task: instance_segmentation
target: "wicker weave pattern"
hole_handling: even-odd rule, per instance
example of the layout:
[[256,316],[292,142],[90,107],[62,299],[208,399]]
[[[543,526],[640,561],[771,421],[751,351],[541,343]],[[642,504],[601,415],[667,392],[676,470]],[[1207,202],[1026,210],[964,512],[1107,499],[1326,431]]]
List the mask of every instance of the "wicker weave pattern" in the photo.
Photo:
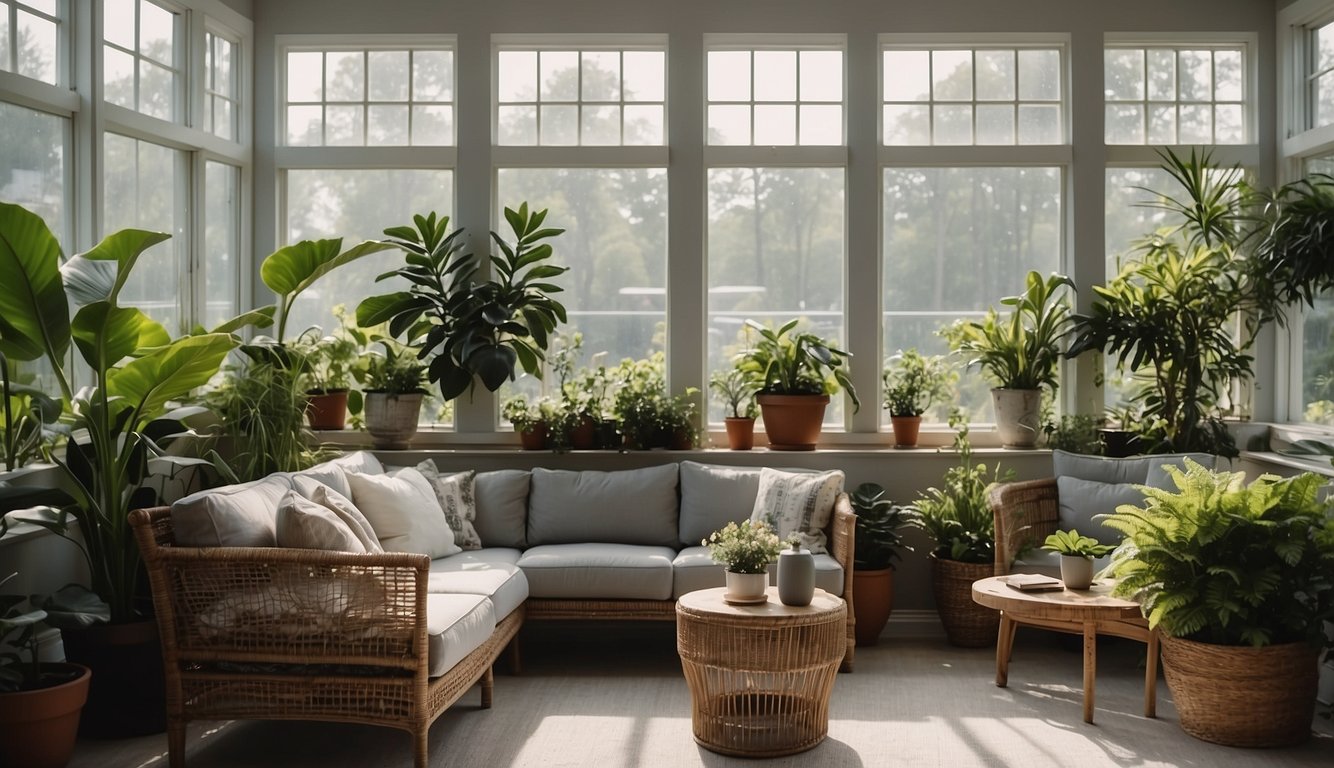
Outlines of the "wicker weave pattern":
[[482,707],[491,706],[493,662],[516,634],[525,616],[522,605],[499,623],[489,639],[440,677],[429,679],[426,610],[429,557],[406,553],[360,554],[261,548],[175,548],[168,507],[134,511],[130,519],[147,566],[162,642],[167,693],[169,758],[172,768],[183,767],[185,723],[202,719],[312,719],[375,724],[399,728],[413,734],[416,768],[427,766],[427,731],[432,722],[474,684],[482,684]]
[[1164,636],[1161,641],[1164,674],[1177,708],[1182,729],[1194,737],[1224,745],[1242,747],[1276,747],[1300,744],[1310,737],[1318,680],[1318,648],[1305,642],[1259,648],[1220,646]]
[[972,582],[992,575],[992,566],[984,563],[976,564],[943,559],[933,553],[929,558],[931,563],[933,591],[939,614],[949,642],[959,647],[984,647],[993,645],[997,640],[1000,622],[999,611],[979,605],[972,600]]
[[692,721],[696,741],[711,750],[725,754],[760,757],[788,755],[810,749],[825,738],[828,728],[828,702],[843,654],[847,604],[838,600],[832,608],[810,610],[794,615],[726,615],[678,602],[678,644],[684,674],[693,698]]
[[1038,480],[999,484],[990,490],[988,501],[994,517],[995,541],[995,565],[989,575],[1004,575],[1009,573],[1011,565],[1020,552],[1027,548],[1040,546],[1046,537],[1057,530],[1059,515],[1057,483],[1055,477]]

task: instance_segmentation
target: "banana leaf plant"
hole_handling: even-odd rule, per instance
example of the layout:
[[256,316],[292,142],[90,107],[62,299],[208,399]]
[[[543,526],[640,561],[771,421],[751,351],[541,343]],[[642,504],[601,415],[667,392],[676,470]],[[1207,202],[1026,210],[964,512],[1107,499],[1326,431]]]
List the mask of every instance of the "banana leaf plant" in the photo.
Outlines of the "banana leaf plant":
[[44,444],[54,438],[56,433],[54,426],[62,412],[61,403],[37,387],[14,380],[14,373],[6,356],[0,351],[0,420],[0,457],[6,471],[18,469],[42,455]]
[[[137,619],[134,602],[139,589],[140,557],[127,523],[130,510],[155,503],[157,495],[146,482],[154,467],[202,465],[204,460],[170,456],[163,450],[168,438],[183,429],[177,421],[162,421],[173,404],[210,380],[238,340],[229,332],[204,332],[173,339],[163,326],[135,307],[121,306],[120,295],[141,253],[171,236],[132,228],[113,233],[88,252],[65,259],[55,238],[41,218],[17,205],[0,204],[0,321],[0,350],[9,360],[46,360],[58,387],[71,435],[62,456],[48,455],[63,473],[62,485],[74,502],[47,514],[33,514],[26,520],[68,537],[70,519],[78,523],[76,542],[88,561],[92,590],[108,604],[113,624]],[[71,345],[85,369],[78,372],[85,385],[76,389]],[[226,324],[232,329],[249,320],[239,319]]]
[[370,297],[357,306],[357,323],[369,327],[388,322],[391,336],[406,338],[422,360],[429,358],[428,380],[439,385],[444,401],[455,399],[480,381],[488,391],[496,391],[505,381],[514,379],[518,367],[539,378],[551,335],[567,318],[566,309],[551,295],[564,290],[550,280],[566,272],[569,268],[545,263],[553,255],[552,246],[542,241],[563,234],[563,229],[542,227],[547,210],[530,212],[525,202],[517,210],[505,208],[505,217],[515,237],[512,244],[493,231],[491,236],[501,253],[489,257],[491,276],[484,275],[484,260],[464,251],[463,229],[449,230],[449,217],[414,215],[415,227],[401,226],[384,230],[392,245],[404,251],[406,265],[377,277],[377,281],[397,275],[411,283],[409,290]]

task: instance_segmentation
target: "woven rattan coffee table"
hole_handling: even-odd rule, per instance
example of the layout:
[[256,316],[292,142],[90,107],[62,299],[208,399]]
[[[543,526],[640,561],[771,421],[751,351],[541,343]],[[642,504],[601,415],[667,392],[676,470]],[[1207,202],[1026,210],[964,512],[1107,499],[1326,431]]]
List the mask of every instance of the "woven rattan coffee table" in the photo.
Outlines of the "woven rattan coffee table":
[[678,647],[693,702],[692,722],[695,740],[709,750],[723,754],[756,757],[782,756],[808,750],[821,742],[827,735],[829,698],[846,646],[846,607],[843,600],[818,589],[809,607],[789,607],[779,601],[776,588],[770,587],[766,604],[733,606],[723,601],[723,587],[686,593],[676,602]]
[[1008,681],[1008,666],[1017,624],[1083,635],[1084,721],[1093,723],[1096,667],[1096,634],[1106,634],[1140,641],[1147,643],[1144,711],[1145,717],[1154,717],[1156,710],[1156,687],[1159,638],[1157,631],[1150,631],[1138,603],[1111,596],[1114,583],[1108,580],[1095,581],[1089,590],[1057,590],[1041,592],[1022,592],[1007,585],[1005,575],[975,581],[971,589],[976,603],[1002,611],[996,651],[996,686],[1005,687]]

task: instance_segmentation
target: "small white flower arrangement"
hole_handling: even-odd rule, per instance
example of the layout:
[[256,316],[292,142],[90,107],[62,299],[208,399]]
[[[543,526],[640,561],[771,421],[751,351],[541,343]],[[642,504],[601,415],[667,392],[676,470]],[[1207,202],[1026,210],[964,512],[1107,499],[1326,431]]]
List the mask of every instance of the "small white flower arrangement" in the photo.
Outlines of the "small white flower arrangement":
[[712,558],[733,573],[756,574],[764,573],[770,563],[776,560],[783,545],[779,538],[765,522],[744,521],[739,524],[731,521],[723,528],[710,534],[701,544],[708,547]]

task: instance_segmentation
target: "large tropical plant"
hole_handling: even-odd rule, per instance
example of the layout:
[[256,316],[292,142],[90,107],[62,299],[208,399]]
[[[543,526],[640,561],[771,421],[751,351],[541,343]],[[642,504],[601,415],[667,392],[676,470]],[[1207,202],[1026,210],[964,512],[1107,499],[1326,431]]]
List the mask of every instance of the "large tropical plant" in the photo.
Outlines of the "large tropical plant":
[[407,338],[423,360],[429,359],[428,380],[439,385],[445,401],[459,397],[479,380],[488,391],[496,391],[505,381],[514,380],[518,367],[539,378],[551,334],[567,319],[566,310],[552,295],[564,289],[551,281],[569,268],[546,263],[553,255],[552,246],[544,241],[563,233],[563,229],[542,227],[548,211],[529,212],[526,202],[516,209],[505,208],[505,217],[514,235],[512,244],[493,231],[491,236],[501,253],[489,256],[490,276],[484,275],[484,261],[473,254],[464,253],[463,229],[449,230],[449,217],[414,215],[414,225],[386,228],[388,242],[404,251],[406,265],[377,277],[377,281],[397,275],[411,283],[408,290],[367,298],[357,308],[357,323],[364,328],[388,322],[391,336]]
[[1045,388],[1055,391],[1058,381],[1058,365],[1063,353],[1063,345],[1073,325],[1070,304],[1062,286],[1074,292],[1074,283],[1069,277],[1057,274],[1045,277],[1031,270],[1025,277],[1025,291],[1021,294],[1001,299],[1001,304],[1009,309],[1008,316],[1003,316],[991,307],[981,321],[959,321],[942,331],[952,349],[971,356],[967,364],[981,367],[1001,389],[1035,390]]
[[[179,424],[160,426],[153,423],[168,413],[169,406],[212,378],[237,341],[227,332],[202,333],[173,339],[163,326],[135,307],[120,305],[120,294],[142,252],[169,238],[168,234],[129,229],[110,234],[90,251],[65,259],[54,236],[41,218],[17,205],[0,205],[0,319],[0,351],[13,360],[45,359],[62,396],[72,436],[62,457],[51,456],[62,471],[75,504],[31,521],[66,535],[68,518],[78,522],[78,544],[87,558],[93,591],[109,604],[112,622],[132,621],[141,562],[126,519],[132,509],[153,504],[156,494],[146,483],[152,461],[185,464],[191,460],[167,456],[161,446],[167,436],[180,430]],[[68,352],[73,344],[89,383],[76,391]]]
[[759,394],[797,395],[806,394],[836,394],[841,387],[846,391],[856,410],[861,405],[848,371],[848,359],[852,356],[816,334],[808,331],[794,332],[801,320],[793,319],[775,329],[747,319],[746,326],[759,334],[759,340],[743,354],[737,366],[760,383]]

